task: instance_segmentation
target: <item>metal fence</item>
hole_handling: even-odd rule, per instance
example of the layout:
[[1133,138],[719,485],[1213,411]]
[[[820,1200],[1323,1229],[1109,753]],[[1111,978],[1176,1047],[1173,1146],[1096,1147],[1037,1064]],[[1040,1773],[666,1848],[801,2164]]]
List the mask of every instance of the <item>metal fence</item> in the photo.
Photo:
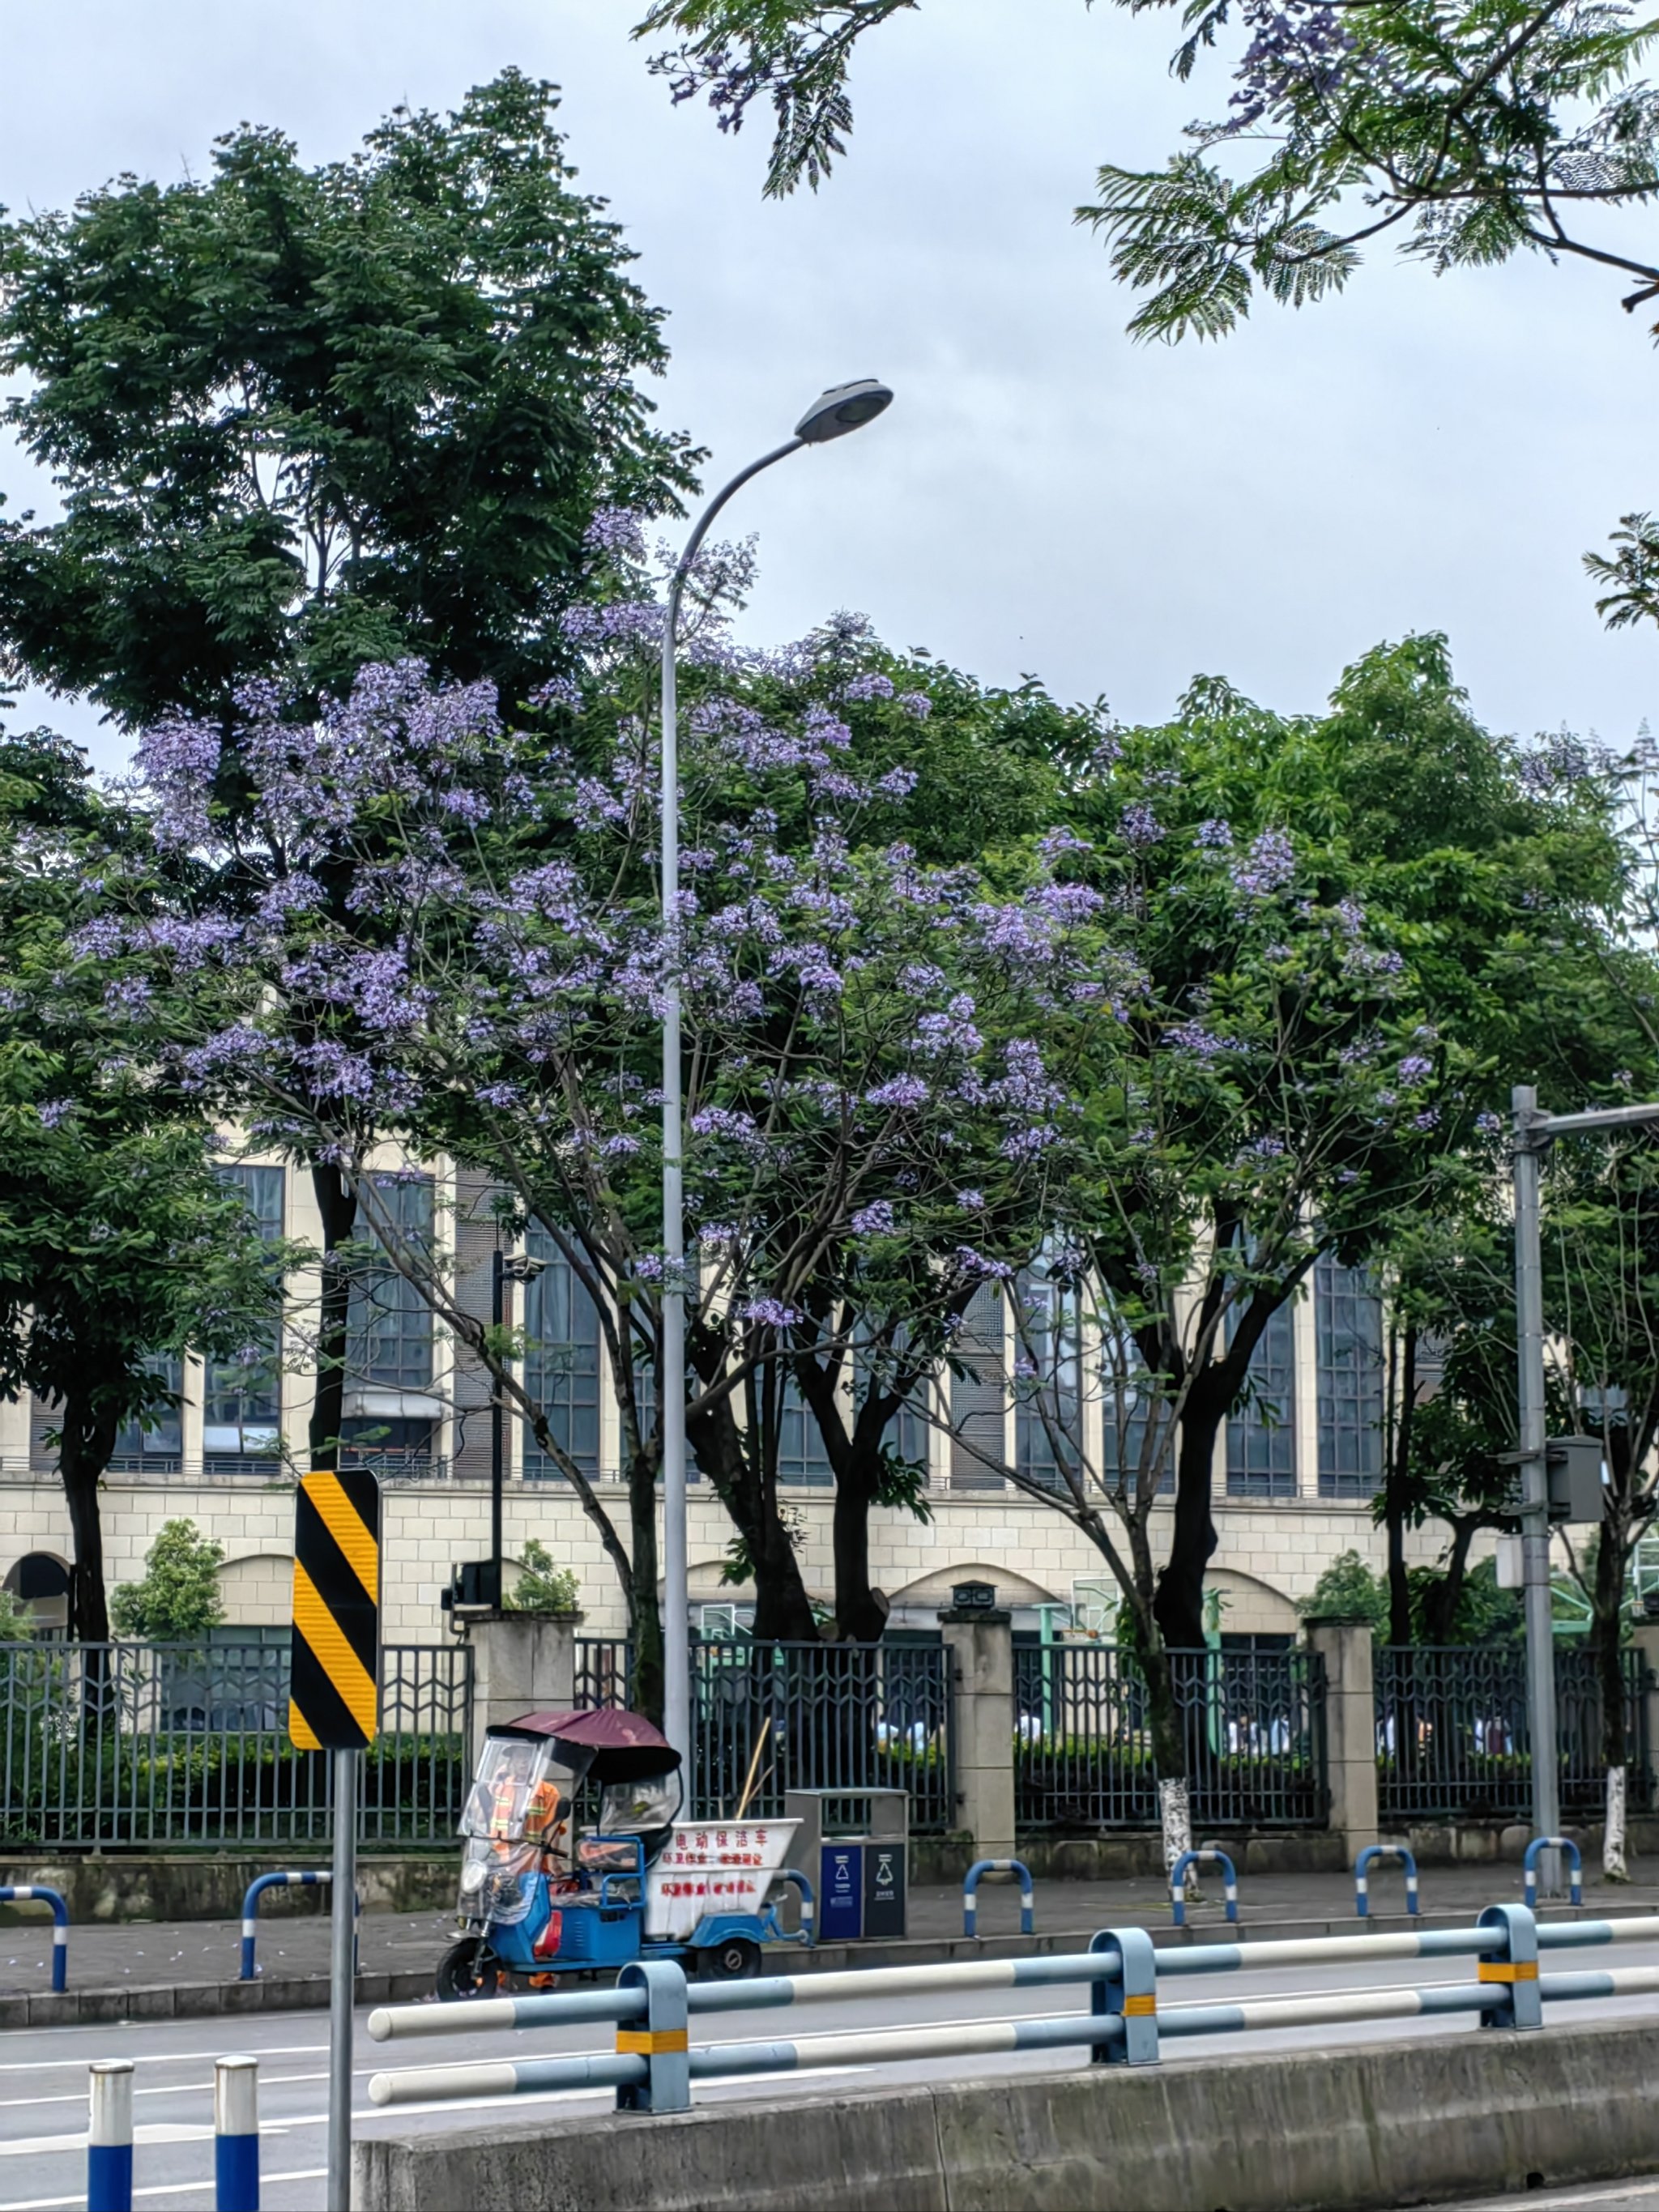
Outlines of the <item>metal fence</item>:
[[752,1767],[756,1780],[749,1809],[763,1817],[779,1817],[787,1789],[856,1792],[872,1789],[908,1790],[912,1831],[939,1833],[956,1822],[951,1658],[944,1646],[844,1645],[804,1643],[760,1644],[739,1638],[697,1643],[692,1655],[697,1742],[693,1798],[698,1818],[735,1813]]
[[[1524,1817],[1531,1806],[1531,1751],[1522,1650],[1478,1647],[1377,1647],[1374,1659],[1380,1814],[1386,1818]],[[1593,1654],[1583,1648],[1558,1646],[1555,1653],[1561,1804],[1564,1813],[1594,1813],[1603,1802],[1606,1775],[1601,1754],[1601,1702]],[[1631,1802],[1644,1809],[1652,1800],[1644,1662],[1638,1651],[1623,1653]]]
[[[1194,1828],[1320,1826],[1327,1818],[1328,1804],[1323,1662],[1310,1652],[1237,1653],[1206,1650],[1171,1654],[1177,1702],[1183,1719]],[[1017,1822],[1021,1829],[1146,1828],[1158,1826],[1156,1774],[1146,1682],[1132,1651],[1108,1644],[1070,1644],[1015,1649]]]
[[628,1638],[575,1638],[574,1705],[580,1710],[632,1709],[632,1645]]
[[[324,1844],[333,1832],[329,1754],[298,1753],[288,1740],[289,1653],[285,1644],[211,1643],[0,1644],[0,1842],[9,1849]],[[453,1840],[471,1772],[471,1652],[464,1645],[388,1645],[382,1650],[380,1734],[364,1757],[359,1834],[365,1844],[423,1844]]]

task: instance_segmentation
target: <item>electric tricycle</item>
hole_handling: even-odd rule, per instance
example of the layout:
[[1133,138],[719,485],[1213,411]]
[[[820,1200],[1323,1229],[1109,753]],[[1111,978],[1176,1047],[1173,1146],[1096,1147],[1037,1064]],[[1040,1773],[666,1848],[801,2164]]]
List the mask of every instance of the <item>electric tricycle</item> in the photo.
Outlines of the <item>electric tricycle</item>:
[[[750,1819],[684,1823],[679,1755],[641,1716],[607,1710],[531,1714],[488,1729],[462,1820],[461,1936],[438,1966],[437,1995],[447,2000],[554,1986],[561,1974],[592,1975],[641,1959],[672,1959],[706,1979],[745,1978],[758,1972],[763,1942],[811,1940],[786,1934],[769,1895],[798,1822]],[[597,1826],[580,1831],[576,1807],[584,1786],[599,1790]]]

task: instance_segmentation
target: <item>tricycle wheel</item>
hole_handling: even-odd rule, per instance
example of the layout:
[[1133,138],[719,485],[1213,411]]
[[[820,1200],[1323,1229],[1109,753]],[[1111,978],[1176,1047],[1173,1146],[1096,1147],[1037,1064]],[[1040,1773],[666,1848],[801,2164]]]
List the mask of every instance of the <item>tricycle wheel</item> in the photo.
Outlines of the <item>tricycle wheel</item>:
[[505,1973],[486,1940],[481,1937],[467,1937],[456,1943],[440,1962],[435,1977],[436,1993],[441,2001],[457,2001],[495,1996],[504,1985]]
[[713,1981],[746,1979],[758,1975],[761,1961],[760,1945],[749,1939],[733,1936],[699,1953],[700,1978]]

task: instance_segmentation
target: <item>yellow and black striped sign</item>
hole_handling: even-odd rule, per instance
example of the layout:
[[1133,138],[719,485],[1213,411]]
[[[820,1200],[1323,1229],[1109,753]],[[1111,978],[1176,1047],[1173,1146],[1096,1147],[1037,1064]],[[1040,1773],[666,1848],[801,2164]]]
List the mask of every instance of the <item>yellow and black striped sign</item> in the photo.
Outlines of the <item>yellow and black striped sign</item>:
[[367,1472],[313,1472],[301,1478],[298,1490],[291,1656],[289,1735],[296,1749],[360,1749],[374,1740],[378,1719],[380,1497],[378,1479]]

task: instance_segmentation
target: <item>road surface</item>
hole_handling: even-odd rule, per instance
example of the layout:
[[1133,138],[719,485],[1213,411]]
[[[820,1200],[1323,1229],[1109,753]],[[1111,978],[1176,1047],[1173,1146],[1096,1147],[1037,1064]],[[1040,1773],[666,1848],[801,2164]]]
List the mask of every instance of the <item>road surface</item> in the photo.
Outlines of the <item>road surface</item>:
[[[0,2212],[67,2212],[84,2201],[87,2063],[123,2056],[135,2061],[136,2205],[149,2212],[211,2212],[211,2084],[214,2057],[241,2051],[259,2057],[264,2212],[319,2212],[323,2202],[326,2115],[326,2017],[292,2013],[233,2021],[180,2021],[0,2035]],[[360,2018],[356,2057],[356,2126],[362,2136],[475,2124],[480,2109],[526,2115],[537,2109],[594,2116],[611,2108],[609,2091],[380,2109],[368,2103],[368,2079],[380,2070],[605,2048],[606,2031],[590,2023],[562,2032],[439,2037],[380,2045],[368,2041]],[[847,2001],[772,2012],[703,2016],[696,2039],[714,2042],[1020,2016],[1054,2016],[1082,2008],[1080,1987]],[[1188,1978],[1165,1986],[1164,2004],[1470,1980],[1468,1960],[1382,1962]],[[1071,2069],[1079,2063],[1075,2051],[912,2061],[878,2070],[842,2068],[698,2085],[698,2103],[754,2095],[805,2097],[896,2081]],[[1198,2039],[1166,2045],[1165,2064],[1189,2064],[1243,2049],[1310,2048],[1456,2031],[1458,2021],[1439,2018]],[[1623,2206],[1659,2209],[1659,2183],[1618,2183],[1577,2191],[1540,2189],[1504,2202],[1540,2212],[1615,2212]],[[1659,1999],[1640,1996],[1549,2008],[1550,2032],[1570,2033],[1574,2020],[1652,2014]],[[1562,1967],[1653,1962],[1653,1947],[1624,1946],[1572,1954]]]

